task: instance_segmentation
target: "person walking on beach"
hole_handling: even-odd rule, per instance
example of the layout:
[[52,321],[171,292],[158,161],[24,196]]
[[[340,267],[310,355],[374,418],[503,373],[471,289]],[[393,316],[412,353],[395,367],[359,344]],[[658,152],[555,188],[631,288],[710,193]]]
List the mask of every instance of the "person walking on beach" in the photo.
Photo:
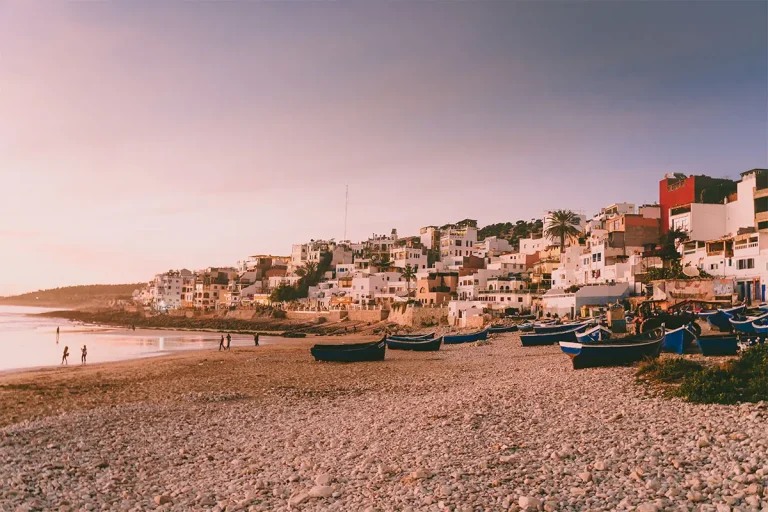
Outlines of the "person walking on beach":
[[62,360],[61,364],[67,364],[68,366],[68,357],[69,353],[68,350],[68,346],[65,346],[64,349],[63,353]]
[[255,346],[259,346],[259,333],[255,333],[254,336],[254,340]]
[[81,350],[81,364],[85,365],[86,363],[87,352],[87,348],[84,344]]
[[219,351],[221,351],[224,347],[224,337],[222,334],[219,347]]
[[228,333],[227,336],[227,342],[226,349],[229,350],[230,350],[231,338],[231,334]]
[[60,334],[60,327],[57,326],[56,333],[56,342],[58,345]]

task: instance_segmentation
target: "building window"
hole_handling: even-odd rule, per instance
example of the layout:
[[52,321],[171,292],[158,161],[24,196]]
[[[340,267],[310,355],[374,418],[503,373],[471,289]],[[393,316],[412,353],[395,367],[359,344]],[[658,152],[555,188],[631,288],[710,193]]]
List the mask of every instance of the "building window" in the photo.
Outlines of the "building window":
[[753,269],[754,267],[754,259],[752,258],[747,258],[749,259],[744,259],[738,260],[737,265],[738,270]]

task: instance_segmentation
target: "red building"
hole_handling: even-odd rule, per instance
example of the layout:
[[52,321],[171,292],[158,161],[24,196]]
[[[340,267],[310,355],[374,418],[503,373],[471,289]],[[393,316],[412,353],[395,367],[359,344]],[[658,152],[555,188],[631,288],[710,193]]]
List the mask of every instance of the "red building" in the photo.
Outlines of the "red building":
[[661,233],[666,233],[669,229],[669,213],[672,208],[683,205],[694,203],[715,204],[723,202],[725,198],[736,191],[736,182],[730,179],[716,178],[705,176],[691,176],[687,177],[683,174],[668,174],[660,181],[659,192],[659,204],[661,208],[661,223],[660,227]]

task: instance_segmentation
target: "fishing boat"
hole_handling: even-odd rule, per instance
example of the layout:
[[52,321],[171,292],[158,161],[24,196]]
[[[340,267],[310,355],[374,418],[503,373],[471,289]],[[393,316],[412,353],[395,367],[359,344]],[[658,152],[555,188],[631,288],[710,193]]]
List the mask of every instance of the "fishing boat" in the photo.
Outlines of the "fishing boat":
[[398,340],[390,337],[386,341],[387,347],[392,350],[428,351],[438,351],[443,342],[443,337],[434,337],[430,339],[420,340],[415,339],[401,340],[403,339]]
[[756,317],[747,317],[743,319],[735,317],[729,318],[729,321],[734,330],[741,333],[756,334],[757,332],[755,325],[757,322],[758,326],[764,320],[768,319],[768,312]]
[[710,335],[697,337],[697,343],[701,351],[704,356],[715,356],[736,355],[738,352],[738,338],[736,334],[723,334],[721,335]]
[[506,326],[500,325],[495,326],[489,326],[487,330],[488,330],[489,334],[494,334],[512,332],[518,332],[518,325],[510,325]]
[[605,341],[610,340],[612,333],[609,329],[603,326],[598,325],[590,329],[585,330],[584,332],[576,333],[577,342],[584,343],[600,341]]
[[574,369],[579,369],[593,367],[623,365],[633,363],[648,357],[653,358],[658,357],[665,338],[665,331],[663,327],[652,331],[622,339],[612,343],[583,343],[562,341],[559,343],[561,350],[571,358]]
[[733,328],[730,322],[731,315],[720,310],[719,310],[714,314],[706,317],[707,322],[710,326],[712,328],[716,329],[721,332],[731,332]]
[[474,342],[487,339],[488,331],[486,330],[473,333],[464,335],[455,335],[443,336],[443,344],[457,344]]
[[696,333],[689,324],[678,328],[666,331],[664,343],[662,345],[662,351],[671,352],[679,354],[683,354],[696,338]]
[[426,340],[430,340],[434,338],[436,333],[432,332],[427,334],[419,335],[392,335],[388,337],[389,340],[402,341],[406,341],[417,340],[421,341]]
[[576,334],[587,329],[587,324],[582,324],[573,328],[570,330],[550,333],[534,334],[524,334],[520,335],[522,346],[527,347],[533,346],[550,345],[562,341],[577,341]]
[[534,327],[533,323],[528,322],[517,325],[520,332],[532,332]]
[[562,332],[573,330],[575,328],[588,325],[588,323],[566,323],[568,324],[552,325],[534,325],[534,332],[537,334],[544,334]]
[[386,338],[377,341],[347,344],[316,344],[310,350],[313,357],[318,361],[347,362],[377,361],[384,360],[386,349]]

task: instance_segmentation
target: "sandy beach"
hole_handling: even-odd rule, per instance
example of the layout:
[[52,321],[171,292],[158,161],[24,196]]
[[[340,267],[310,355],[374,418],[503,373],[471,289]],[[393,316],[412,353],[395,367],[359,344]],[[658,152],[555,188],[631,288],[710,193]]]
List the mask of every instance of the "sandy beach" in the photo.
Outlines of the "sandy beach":
[[762,403],[737,406],[702,406],[663,398],[635,381],[632,367],[574,371],[557,347],[521,348],[518,336],[504,333],[485,345],[448,346],[435,353],[388,352],[384,363],[345,364],[314,363],[307,349],[318,338],[256,348],[236,348],[230,352],[198,351],[143,360],[0,375],[0,480],[0,509],[219,510],[607,510],[760,510],[768,507],[762,491],[768,474],[768,411]]

